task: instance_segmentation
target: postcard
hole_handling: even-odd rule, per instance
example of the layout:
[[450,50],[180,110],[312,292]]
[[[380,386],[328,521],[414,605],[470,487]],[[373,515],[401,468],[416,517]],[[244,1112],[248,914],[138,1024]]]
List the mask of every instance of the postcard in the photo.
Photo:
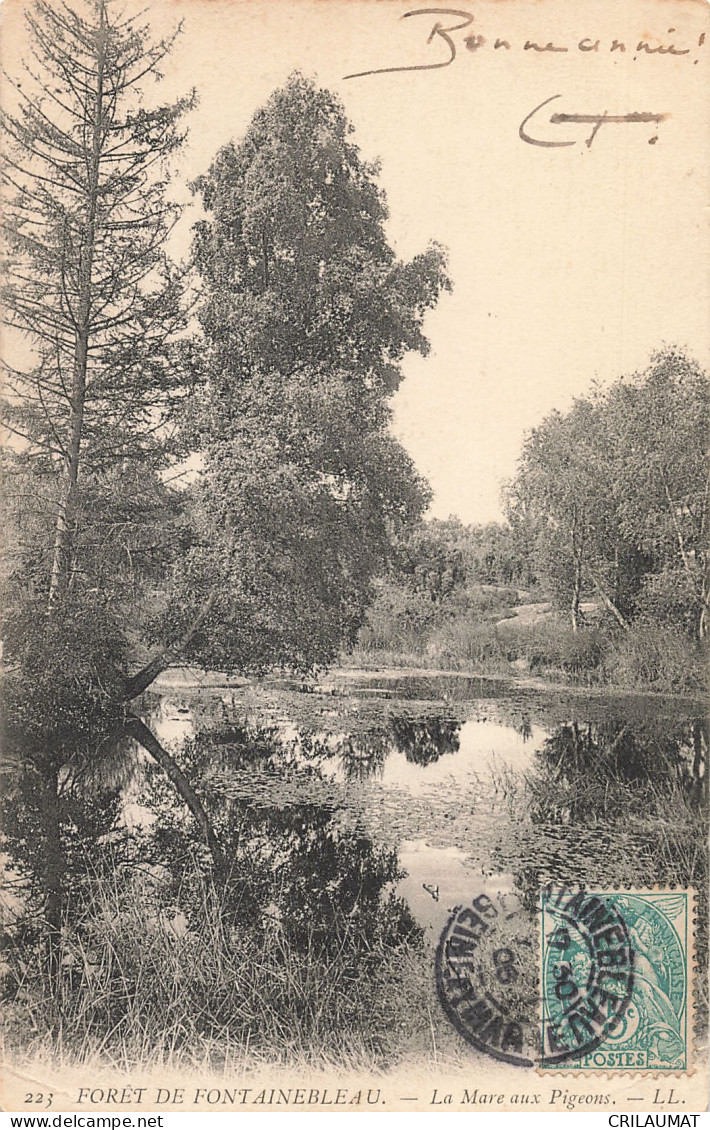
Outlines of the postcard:
[[145,1117],[182,1112],[549,1112],[671,1116],[682,1127],[707,1106],[709,431],[710,279],[707,256],[710,131],[708,5],[697,0],[469,0],[452,7],[369,0],[3,0],[3,720],[2,859],[3,1109],[24,1114]]

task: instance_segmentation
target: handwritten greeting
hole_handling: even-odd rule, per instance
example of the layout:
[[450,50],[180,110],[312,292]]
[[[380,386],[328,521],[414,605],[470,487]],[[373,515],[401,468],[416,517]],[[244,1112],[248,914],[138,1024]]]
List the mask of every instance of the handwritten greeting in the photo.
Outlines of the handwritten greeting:
[[[345,79],[363,78],[376,75],[433,70],[449,67],[455,62],[461,43],[468,54],[487,52],[505,54],[512,52],[531,52],[535,54],[567,54],[574,52],[584,56],[607,54],[626,56],[635,61],[639,58],[662,58],[685,57],[695,65],[699,60],[699,53],[706,43],[706,33],[700,34],[692,43],[673,38],[663,39],[649,36],[625,40],[616,38],[606,39],[584,36],[571,43],[558,42],[554,36],[542,36],[537,40],[528,39],[517,41],[499,36],[485,36],[470,30],[474,22],[474,14],[463,10],[440,8],[423,8],[404,13],[401,19],[426,17],[421,24],[429,29],[425,42],[426,46],[434,45],[440,57],[430,62],[369,69],[344,76]],[[664,34],[668,37],[676,37],[677,29],[671,25]],[[465,31],[467,35],[454,38],[455,34]]]

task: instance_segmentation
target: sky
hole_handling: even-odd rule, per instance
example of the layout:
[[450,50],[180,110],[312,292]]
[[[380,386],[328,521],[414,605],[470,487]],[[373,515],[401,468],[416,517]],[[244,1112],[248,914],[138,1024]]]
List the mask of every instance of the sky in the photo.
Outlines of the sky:
[[[459,15],[403,15],[417,7],[397,0],[150,0],[142,5],[157,32],[184,20],[183,32],[164,68],[163,99],[196,87],[200,103],[189,117],[190,136],[176,163],[176,193],[189,203],[185,183],[207,168],[220,145],[243,136],[253,113],[296,68],[340,96],[364,157],[381,161],[381,179],[390,207],[389,234],[399,256],[412,256],[432,239],[448,247],[453,290],[426,319],[431,354],[405,358],[405,378],[394,402],[394,431],[435,491],[430,514],[476,522],[501,519],[501,485],[512,476],[525,434],[553,409],[565,410],[576,396],[644,367],[653,349],[678,342],[706,365],[710,360],[710,282],[707,217],[710,147],[708,80],[708,5],[694,0],[474,0],[453,10]],[[661,122],[606,123],[587,147],[591,124],[550,123],[554,111],[566,114],[667,114]],[[437,20],[446,28],[470,18],[467,28],[449,33],[457,55],[448,67],[344,78],[365,70],[444,62],[453,52],[441,34],[426,42]],[[541,140],[574,140],[572,145],[550,147],[525,143],[518,130],[524,118],[543,101],[560,95],[529,122],[529,135]],[[23,1],[5,0],[5,67]],[[673,45],[683,55],[636,50],[641,37],[652,48]],[[188,207],[181,230],[184,245],[196,214]],[[568,49],[540,52],[525,42]]]

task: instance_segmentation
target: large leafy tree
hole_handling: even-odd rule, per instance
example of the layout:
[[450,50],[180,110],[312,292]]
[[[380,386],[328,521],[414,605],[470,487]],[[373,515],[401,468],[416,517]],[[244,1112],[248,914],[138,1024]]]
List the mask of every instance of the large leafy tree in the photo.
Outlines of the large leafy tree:
[[522,511],[535,530],[534,554],[541,573],[557,596],[569,606],[574,628],[580,623],[579,606],[583,591],[596,594],[620,626],[627,627],[630,620],[640,615],[681,625],[692,637],[703,638],[707,633],[710,584],[707,535],[710,469],[707,439],[710,420],[710,383],[697,364],[680,350],[669,347],[653,355],[646,371],[616,381],[606,393],[578,400],[567,414],[551,413],[527,439],[509,496],[512,520]]
[[401,361],[406,351],[428,352],[421,323],[447,283],[442,249],[434,245],[408,263],[398,260],[386,237],[386,202],[377,182],[377,168],[361,158],[341,105],[331,94],[296,74],[258,111],[241,143],[224,146],[196,187],[208,216],[195,227],[194,261],[203,283],[204,391],[193,413],[193,441],[205,458],[201,480],[194,494],[197,541],[177,572],[168,618],[172,635],[155,625],[160,640],[150,664],[135,680],[131,692],[139,691],[179,648],[199,664],[253,671],[276,661],[303,668],[328,661],[361,624],[374,574],[381,569],[396,533],[420,515],[428,495],[408,456],[389,434],[390,399],[402,379]]
[[710,558],[708,552],[708,510],[710,503],[710,452],[708,442],[710,419],[710,380],[695,361],[674,347],[654,354],[647,369],[634,379],[619,382],[611,389],[607,404],[608,429],[619,458],[619,525],[625,539],[639,549],[645,563],[637,603],[639,612],[681,624],[689,634],[701,639],[707,635],[710,597]]
[[[4,117],[10,143],[4,181],[13,194],[5,226],[11,264],[6,302],[10,323],[31,347],[23,365],[10,364],[5,419],[21,444],[10,456],[11,610],[4,629],[9,651],[29,672],[50,653],[58,662],[45,680],[45,715],[55,711],[65,683],[86,685],[84,712],[99,702],[134,698],[178,655],[205,666],[254,671],[275,662],[304,667],[330,659],[360,624],[373,579],[399,530],[422,512],[428,491],[389,429],[389,399],[401,380],[400,362],[407,350],[428,351],[422,320],[447,283],[442,250],[434,245],[407,264],[397,259],[385,236],[386,207],[374,167],[361,160],[342,109],[331,95],[296,76],[257,113],[242,144],[226,146],[197,186],[209,217],[196,226],[194,262],[203,280],[202,328],[206,346],[200,364],[181,333],[185,325],[180,281],[164,256],[164,246],[177,212],[166,200],[165,163],[182,141],[178,122],[189,101],[148,110],[139,97],[171,46],[112,10],[111,0],[90,0],[80,13],[40,2],[29,22],[38,63],[30,75],[35,91],[17,83],[19,110]],[[163,483],[166,465],[191,448],[204,462],[194,486],[178,499]],[[205,384],[187,429],[175,427],[189,375]],[[135,643],[144,644],[147,632],[156,649],[137,675],[126,677]],[[82,641],[80,671],[75,670],[72,641]]]
[[584,589],[593,587],[619,624],[626,626],[626,620],[615,599],[618,589],[615,568],[619,561],[618,528],[615,506],[615,484],[613,470],[606,457],[604,408],[598,398],[577,400],[568,414],[553,412],[530,434],[523,449],[516,478],[510,490],[510,504],[513,521],[522,511],[535,527],[534,550],[540,572],[557,597],[569,609],[573,631],[577,631],[582,620],[580,606]]

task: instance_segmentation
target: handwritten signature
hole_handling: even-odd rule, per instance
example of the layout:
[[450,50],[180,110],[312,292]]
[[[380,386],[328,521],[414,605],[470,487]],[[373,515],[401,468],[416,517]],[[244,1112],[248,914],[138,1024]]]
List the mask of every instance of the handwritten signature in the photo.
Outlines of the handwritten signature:
[[[552,113],[548,120],[551,125],[574,124],[591,125],[593,128],[585,140],[585,145],[590,148],[601,127],[608,123],[652,123],[657,127],[671,115],[662,113],[634,112],[623,114],[611,114],[605,112],[601,114],[586,114]],[[547,140],[534,136],[530,131],[531,126],[542,109],[562,96],[558,94],[546,99],[533,109],[524,119],[519,128],[519,137],[526,143],[545,148],[575,146],[579,140]],[[649,140],[649,144],[654,144],[658,139],[658,129]]]
[[[347,75],[343,79],[353,79],[376,75],[441,69],[450,66],[457,57],[457,46],[452,34],[471,27],[474,21],[473,13],[461,10],[431,7],[405,12],[400,19],[422,16],[451,17],[458,22],[435,20],[426,41],[427,46],[438,40],[446,47],[448,56],[437,62],[371,69]],[[627,48],[634,53],[632,57],[660,57],[691,56],[691,47],[680,47],[675,41],[653,43],[647,38],[642,38],[628,45],[624,40],[615,39],[609,44],[593,37],[583,37],[574,43],[572,47],[551,41],[539,42],[527,39],[522,46],[523,52],[544,53],[568,53],[571,49],[588,56],[605,52],[626,54]],[[462,39],[466,48],[471,54],[485,48],[504,53],[513,50],[509,40],[498,37],[494,39],[470,32]],[[707,36],[702,32],[697,41],[697,49],[702,48]],[[666,30],[668,35],[674,35],[677,28],[671,27]],[[692,62],[698,63],[697,53]]]

